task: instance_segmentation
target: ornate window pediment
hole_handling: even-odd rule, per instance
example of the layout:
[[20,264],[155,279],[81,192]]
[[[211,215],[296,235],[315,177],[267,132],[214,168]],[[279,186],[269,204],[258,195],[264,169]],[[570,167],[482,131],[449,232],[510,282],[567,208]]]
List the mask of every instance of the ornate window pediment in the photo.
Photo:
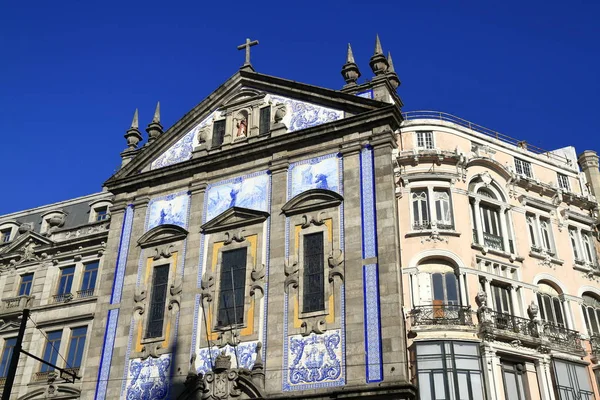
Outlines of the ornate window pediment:
[[294,215],[327,208],[337,207],[342,203],[343,197],[339,194],[333,191],[324,189],[310,189],[299,194],[287,202],[282,208],[283,213],[287,216]]
[[164,224],[152,228],[138,239],[138,244],[143,248],[154,246],[165,243],[183,240],[187,237],[188,231],[180,226],[171,224]]
[[247,88],[243,88],[240,92],[237,93],[225,102],[226,103],[217,110],[226,112],[229,110],[237,109],[249,103],[257,102],[262,101],[266,95],[266,93],[252,89]]
[[30,231],[18,237],[13,243],[1,250],[2,258],[11,258],[16,257],[17,265],[27,261],[32,261],[41,259],[41,256],[35,254],[39,247],[53,246],[54,242],[46,237],[31,231]]
[[203,233],[207,234],[212,233],[231,230],[237,228],[248,225],[251,225],[264,222],[270,214],[268,212],[255,210],[241,207],[236,207],[234,206],[221,213],[205,224],[201,228]]

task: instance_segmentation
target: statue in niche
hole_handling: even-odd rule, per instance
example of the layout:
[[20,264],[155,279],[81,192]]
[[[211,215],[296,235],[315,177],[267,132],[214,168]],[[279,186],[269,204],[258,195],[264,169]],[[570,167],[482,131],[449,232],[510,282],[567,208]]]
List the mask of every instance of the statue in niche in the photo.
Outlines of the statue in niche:
[[239,120],[236,125],[237,127],[237,129],[236,138],[245,137],[247,134],[247,123],[246,119]]

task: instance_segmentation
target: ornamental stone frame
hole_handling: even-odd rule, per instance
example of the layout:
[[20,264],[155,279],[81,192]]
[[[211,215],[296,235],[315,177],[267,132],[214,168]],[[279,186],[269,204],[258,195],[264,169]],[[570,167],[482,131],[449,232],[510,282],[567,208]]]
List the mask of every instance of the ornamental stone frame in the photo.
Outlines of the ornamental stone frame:
[[[332,191],[320,189],[312,189],[299,194],[287,202],[282,208],[283,212],[288,216],[290,226],[293,230],[290,234],[290,256],[286,263],[285,270],[286,275],[285,288],[286,292],[296,289],[297,300],[291,309],[289,319],[291,323],[289,335],[297,334],[308,335],[313,332],[319,334],[328,329],[341,329],[341,285],[335,285],[336,275],[343,283],[344,277],[344,258],[338,233],[341,228],[340,211],[340,205],[343,200],[342,196]],[[312,312],[303,312],[304,268],[304,236],[315,233],[323,233],[324,249],[323,259],[324,277],[324,309]]]
[[[265,289],[265,263],[263,251],[265,244],[265,222],[269,213],[236,207],[232,207],[202,226],[202,231],[206,234],[205,238],[207,251],[206,255],[201,287],[201,306],[205,309],[209,333],[209,339],[217,341],[219,346],[232,345],[238,344],[241,340],[246,341],[259,340],[260,320],[260,312]],[[232,326],[219,326],[217,321],[219,302],[219,296],[221,284],[220,279],[223,252],[242,248],[246,248],[246,264],[244,294],[243,323]],[[203,348],[209,346],[203,334],[199,339],[199,347]]]
[[[178,267],[183,260],[178,259],[184,254],[185,239],[188,231],[176,225],[165,224],[153,228],[140,237],[138,244],[141,248],[141,258],[142,267],[140,271],[140,283],[136,288],[134,295],[134,320],[135,324],[133,337],[137,338],[131,351],[130,359],[140,358],[145,359],[150,356],[155,358],[172,351],[171,347],[175,334],[177,317],[180,309],[182,286],[181,276],[178,272]],[[155,268],[167,264],[169,269],[168,278],[168,286],[166,300],[164,305],[165,309],[161,336],[149,338],[145,336],[150,312],[145,312],[149,308],[152,295],[152,278]]]

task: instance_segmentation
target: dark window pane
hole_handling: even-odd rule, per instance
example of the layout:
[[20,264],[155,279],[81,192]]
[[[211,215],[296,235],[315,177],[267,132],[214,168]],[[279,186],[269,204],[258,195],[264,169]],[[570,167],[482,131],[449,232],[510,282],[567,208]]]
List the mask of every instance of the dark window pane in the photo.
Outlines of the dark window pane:
[[552,298],[552,299],[554,306],[554,310],[556,318],[555,322],[560,325],[564,325],[564,321],[562,309],[562,305],[559,299],[557,298]]
[[221,146],[223,143],[224,138],[225,134],[225,120],[221,120],[219,121],[215,121],[213,124],[213,133],[212,142],[211,146],[214,148],[215,147]]
[[218,311],[217,322],[217,326],[225,326],[242,323],[244,319],[244,305],[247,253],[247,248],[242,248],[223,252],[220,279],[220,289]]
[[445,274],[446,283],[447,299],[446,299],[448,303],[453,304],[457,304],[458,300],[458,295],[457,280],[455,275],[450,273],[446,273],[448,274]]
[[[43,359],[47,362],[56,365],[56,361],[58,356],[58,351],[60,347],[60,343],[62,334],[62,331],[55,331],[47,333],[47,339],[48,337],[43,355]],[[40,371],[43,372],[49,372],[54,370],[54,368],[46,364],[42,364]]]
[[16,343],[17,338],[12,338],[5,340],[4,347],[2,354],[2,358],[0,360],[0,377],[6,377],[8,372],[8,368],[10,364],[10,361],[12,357],[14,347]]
[[94,262],[85,265],[84,270],[84,274],[82,282],[81,291],[94,290],[97,277],[99,262]]
[[71,338],[69,345],[67,362],[66,368],[79,368],[81,365],[87,331],[87,327],[80,327],[72,329]]
[[70,293],[74,274],[75,267],[73,265],[72,267],[68,267],[61,269],[61,273],[59,281],[58,295]]
[[303,312],[310,312],[324,310],[325,306],[324,279],[324,255],[323,232],[305,235],[304,234],[303,241],[304,258],[303,271],[304,282],[303,289]]
[[438,273],[434,273],[436,274],[432,274],[433,297],[434,300],[444,301],[443,279],[442,274]]
[[169,265],[161,265],[154,268],[152,283],[152,289],[150,303],[150,307],[145,338],[162,337],[166,295],[168,285]]
[[270,130],[270,120],[271,110],[270,105],[266,107],[260,109],[259,126],[259,133],[260,135],[268,133]]
[[548,296],[543,296],[544,307],[546,311],[545,319],[549,322],[556,322],[555,316],[554,315],[550,297]]
[[33,279],[33,275],[32,273],[30,274],[26,274],[21,276],[21,281],[20,283],[18,295],[21,296],[26,296],[30,295]]

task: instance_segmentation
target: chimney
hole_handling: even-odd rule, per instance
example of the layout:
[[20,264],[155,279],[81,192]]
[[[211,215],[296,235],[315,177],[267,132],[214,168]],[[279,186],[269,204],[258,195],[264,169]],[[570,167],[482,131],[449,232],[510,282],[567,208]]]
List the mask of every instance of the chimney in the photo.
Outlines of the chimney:
[[581,169],[584,173],[590,188],[590,192],[598,199],[600,199],[600,178],[599,161],[599,157],[595,151],[587,150],[579,155],[578,160],[579,165]]

